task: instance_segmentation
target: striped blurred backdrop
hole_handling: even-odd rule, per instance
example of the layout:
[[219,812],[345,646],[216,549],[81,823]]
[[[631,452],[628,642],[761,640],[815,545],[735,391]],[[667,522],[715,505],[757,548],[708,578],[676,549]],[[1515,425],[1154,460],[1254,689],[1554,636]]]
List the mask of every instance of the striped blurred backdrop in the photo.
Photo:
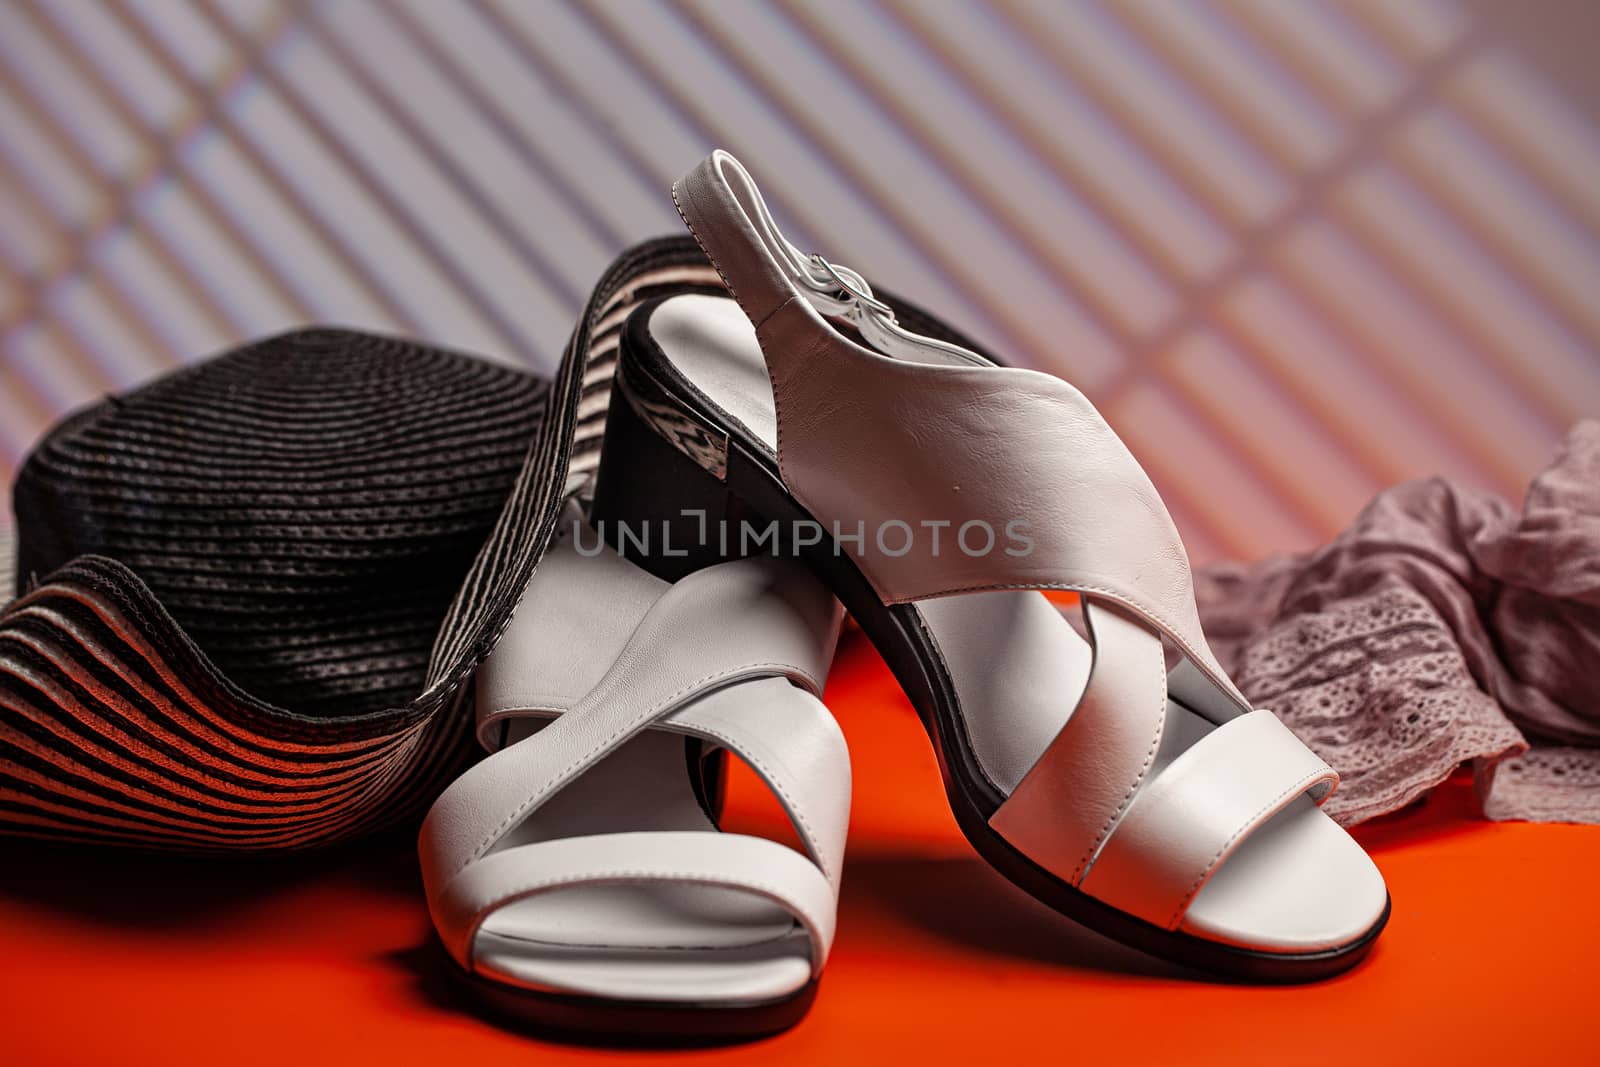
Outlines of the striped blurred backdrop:
[[1513,5],[1425,0],[1018,2],[619,0],[326,0],[0,0],[0,473],[7,477],[46,425],[68,409],[244,339],[314,320],[421,336],[548,369],[592,280],[622,246],[678,227],[665,191],[672,178],[718,144],[750,164],[796,239],[940,310],[1017,361],[1069,376],[1095,399],[1153,472],[1197,558],[1245,557],[1312,544],[1344,524],[1374,491],[1398,480],[1437,472],[1516,497],[1574,418],[1600,411],[1600,136],[1592,72],[1593,10],[1580,0]]

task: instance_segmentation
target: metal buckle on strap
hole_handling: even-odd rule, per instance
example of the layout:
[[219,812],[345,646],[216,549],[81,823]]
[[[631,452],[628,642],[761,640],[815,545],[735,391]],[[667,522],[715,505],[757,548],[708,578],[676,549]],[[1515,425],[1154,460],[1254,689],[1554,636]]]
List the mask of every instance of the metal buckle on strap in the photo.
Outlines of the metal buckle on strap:
[[[958,345],[912,332],[901,326],[892,307],[874,296],[870,286],[860,274],[847,267],[836,266],[817,253],[805,259],[811,269],[794,270],[791,275],[804,284],[812,304],[821,314],[840,317],[857,327],[865,344],[891,358],[977,365],[990,365],[987,359]],[[795,267],[799,256],[797,252],[790,265]]]
[[[863,310],[868,311],[890,322],[896,321],[893,308],[873,295],[860,275],[846,268],[838,268],[819,254],[812,254],[809,258],[810,262],[825,274],[842,294],[842,298],[837,298],[847,318],[853,318]],[[821,289],[814,276],[808,279],[820,293]]]

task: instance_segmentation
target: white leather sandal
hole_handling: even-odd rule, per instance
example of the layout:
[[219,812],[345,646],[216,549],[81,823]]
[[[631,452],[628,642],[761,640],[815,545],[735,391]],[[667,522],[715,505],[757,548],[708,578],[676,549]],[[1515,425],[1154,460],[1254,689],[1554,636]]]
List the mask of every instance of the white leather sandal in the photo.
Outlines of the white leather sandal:
[[[755,558],[714,566],[668,584],[574,533],[575,508],[568,507],[561,539],[540,564],[507,632],[477,676],[478,737],[493,753],[458,779],[432,807],[421,832],[420,851],[429,908],[440,938],[473,987],[495,1007],[551,1029],[621,1039],[750,1037],[780,1030],[800,1019],[811,1002],[832,941],[849,803],[850,770],[843,736],[819,697],[842,619],[838,603],[794,562]],[[737,754],[769,784],[791,818],[806,855],[774,841],[718,831],[720,753]]]
[[[1338,777],[1268,711],[1253,709],[1214,659],[1199,625],[1186,553],[1159,496],[1127,448],[1078,390],[1049,374],[998,366],[973,350],[908,331],[857,273],[800,252],[780,234],[749,175],[727,152],[717,152],[673,188],[680,212],[736,299],[681,295],[642,306],[627,322],[605,444],[607,456],[626,455],[633,484],[616,483],[597,514],[665,518],[681,507],[706,513],[718,554],[771,550],[770,520],[845,603],[896,672],[936,746],[949,800],[968,839],[994,867],[1055,909],[1129,945],[1228,977],[1282,981],[1318,979],[1350,967],[1368,950],[1390,913],[1385,883],[1361,848],[1319,809]],[[1038,590],[1078,591],[1090,640],[1086,642]]]

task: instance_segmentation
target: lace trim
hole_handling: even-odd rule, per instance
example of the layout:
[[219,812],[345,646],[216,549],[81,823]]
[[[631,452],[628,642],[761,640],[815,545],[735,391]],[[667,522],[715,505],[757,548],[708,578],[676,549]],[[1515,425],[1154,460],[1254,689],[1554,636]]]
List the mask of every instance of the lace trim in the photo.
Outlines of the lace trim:
[[1342,784],[1325,809],[1346,826],[1401,808],[1432,789],[1465,762],[1490,767],[1529,748],[1521,734],[1473,678],[1449,627],[1422,595],[1397,584],[1367,597],[1340,602],[1322,611],[1297,615],[1268,626],[1240,650],[1232,675],[1255,705],[1271,708],[1312,750],[1341,773]]

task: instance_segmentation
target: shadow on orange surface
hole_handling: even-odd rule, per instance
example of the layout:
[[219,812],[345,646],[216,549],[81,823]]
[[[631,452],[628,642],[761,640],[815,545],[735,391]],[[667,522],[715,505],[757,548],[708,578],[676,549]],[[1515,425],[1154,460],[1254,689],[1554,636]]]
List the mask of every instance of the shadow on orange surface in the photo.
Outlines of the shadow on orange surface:
[[[580,1063],[684,1058],[771,1064],[1018,1062],[1070,1059],[1092,1063],[1265,1063],[1356,1058],[1374,1064],[1583,1062],[1593,1057],[1588,990],[1600,940],[1589,902],[1600,871],[1600,828],[1483,823],[1466,784],[1453,781],[1419,806],[1359,830],[1389,880],[1396,907],[1389,929],[1366,964],[1331,982],[1300,988],[1253,988],[1211,983],[1111,943],[1056,916],[973,859],[944,804],[932,753],[911,710],[869,646],[854,634],[842,648],[827,694],[850,740],[856,777],[852,835],[835,950],[813,1014],[792,1032],[747,1046],[697,1052],[584,1049],[544,1041],[481,1017],[453,982],[449,963],[431,937],[409,834],[393,835],[326,854],[262,859],[171,858],[6,841],[0,853],[0,1064],[416,1064]],[[780,811],[747,771],[733,775],[728,826],[749,832],[787,834]]]

